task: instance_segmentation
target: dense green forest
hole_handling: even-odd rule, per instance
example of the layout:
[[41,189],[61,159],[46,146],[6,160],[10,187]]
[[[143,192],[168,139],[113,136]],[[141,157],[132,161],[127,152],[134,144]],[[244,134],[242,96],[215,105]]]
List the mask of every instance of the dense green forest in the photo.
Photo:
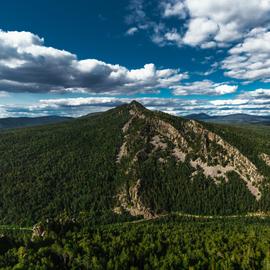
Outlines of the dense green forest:
[[270,264],[270,226],[270,219],[244,218],[232,218],[227,220],[188,218],[172,216],[154,221],[134,222],[119,223],[95,226],[90,222],[87,226],[65,221],[61,223],[51,222],[46,224],[47,234],[43,237],[35,237],[31,239],[31,233],[24,232],[8,233],[0,238],[0,269],[7,269],[35,270],[44,269],[139,269],[251,269],[268,269]]
[[[199,214],[238,214],[261,210],[266,211],[270,209],[269,191],[266,184],[262,189],[263,196],[258,202],[250,192],[237,173],[231,172],[227,174],[228,182],[223,178],[219,178],[219,184],[215,183],[212,178],[205,176],[201,170],[191,179],[191,175],[196,171],[186,162],[178,162],[171,154],[173,146],[171,139],[165,138],[163,143],[167,145],[167,149],[155,148],[151,142],[157,131],[155,126],[158,121],[164,121],[183,133],[193,150],[187,158],[193,159],[200,148],[201,139],[195,133],[185,131],[185,124],[187,120],[159,112],[152,112],[146,109],[139,104],[135,104],[137,110],[144,114],[144,118],[135,119],[130,126],[128,137],[124,135],[122,129],[131,117],[129,111],[132,105],[125,105],[103,113],[66,122],[44,126],[5,131],[0,133],[0,220],[1,224],[11,224],[32,225],[44,218],[51,218],[65,212],[70,216],[78,217],[84,212],[92,213],[109,212],[118,204],[117,195],[125,189],[128,190],[137,180],[141,179],[140,199],[145,206],[158,214],[173,212],[181,212]],[[270,129],[266,127],[242,126],[241,127],[202,123],[204,126],[218,134],[232,145],[236,147],[256,165],[269,182],[270,168],[257,156],[262,152],[270,155],[270,148],[269,141]],[[119,151],[126,138],[129,152],[120,162],[116,162]],[[217,145],[206,142],[213,155],[222,151]],[[167,162],[160,162],[161,158]]]
[[22,128],[25,127],[39,126],[48,124],[64,122],[70,120],[74,119],[69,117],[51,116],[45,116],[43,117],[34,117],[32,118],[28,117],[24,117],[4,118],[0,118],[0,131],[4,129]]
[[88,211],[110,209],[112,205],[112,194],[117,184],[115,158],[117,147],[121,142],[121,128],[127,120],[127,115],[119,115],[115,117],[118,111],[102,114],[102,120],[99,116],[64,123],[36,128],[30,128],[10,131],[0,134],[0,162],[1,166],[0,175],[0,215],[1,223],[23,223],[32,224],[42,217],[56,215],[61,211],[65,210],[72,213],[87,209]]

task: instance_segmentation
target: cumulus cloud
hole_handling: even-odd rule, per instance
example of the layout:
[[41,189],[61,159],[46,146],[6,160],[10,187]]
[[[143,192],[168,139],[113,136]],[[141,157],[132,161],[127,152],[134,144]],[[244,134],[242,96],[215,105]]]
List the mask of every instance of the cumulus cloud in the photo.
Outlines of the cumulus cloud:
[[234,85],[230,85],[223,83],[215,83],[211,81],[207,80],[202,80],[204,81],[197,81],[190,83],[183,84],[178,86],[174,87],[174,92],[173,90],[174,95],[223,95],[233,93],[237,92],[238,86]]
[[[176,115],[184,115],[194,113],[199,113],[203,112],[212,115],[223,115],[235,113],[245,113],[263,115],[270,113],[270,98],[260,99],[255,98],[258,94],[259,90],[250,91],[250,96],[244,96],[240,94],[234,99],[216,99],[212,100],[202,99],[193,99],[171,98],[149,97],[137,98],[136,100],[141,103],[149,109],[154,110],[158,110]],[[51,111],[59,111],[65,115],[79,116],[91,112],[100,111],[104,111],[109,109],[132,101],[132,98],[102,97],[89,97],[87,98],[77,98],[55,99],[42,100],[36,105],[30,107],[31,111],[40,110]]]
[[[201,20],[201,28],[205,29],[205,33],[209,32],[207,37],[206,33],[204,40],[199,40],[196,45],[202,45],[206,42],[215,42],[218,46],[223,46],[234,41],[244,38],[249,31],[261,25],[269,22],[270,8],[270,1],[266,0],[252,0],[248,1],[242,0],[222,0],[218,1],[212,0],[207,0],[203,1],[199,0],[186,0],[186,4],[190,13],[191,19],[190,25],[191,23],[199,19]],[[196,28],[189,27],[186,35],[192,36],[196,34]],[[216,32],[213,32],[214,24],[217,28]],[[194,43],[190,43],[187,39],[187,44],[195,45]]]
[[126,33],[127,35],[131,36],[135,34],[137,31],[138,33],[138,28],[136,27],[132,27],[128,29]]
[[20,32],[12,31],[10,32],[0,31],[0,91],[13,92],[63,92],[67,91],[76,92],[102,93],[113,94],[129,94],[143,92],[156,92],[163,88],[170,88],[178,84],[182,79],[187,78],[187,73],[183,73],[176,69],[157,69],[154,64],[146,64],[142,68],[130,70],[123,66],[113,64],[109,64],[95,59],[78,60],[77,56],[67,51],[45,46],[43,39],[29,32]]
[[254,99],[260,102],[262,102],[258,100],[262,100],[266,99],[265,100],[269,99],[270,101],[270,89],[260,89],[262,88],[251,91],[248,91],[241,94],[240,97],[244,99],[246,98],[247,99],[251,99],[255,100]]
[[[186,4],[188,8],[191,17],[191,21],[200,19],[202,23],[201,27],[206,29],[210,35],[208,39],[209,41],[213,41],[221,45],[225,43],[237,40],[245,36],[245,35],[249,30],[259,26],[264,23],[269,21],[270,9],[270,1],[266,0],[221,0],[217,1],[213,0],[186,0]],[[196,35],[196,30],[189,27],[187,33],[190,35]],[[215,24],[218,29],[214,34],[213,32],[213,27]],[[196,44],[200,45],[201,41]]]
[[186,5],[185,5],[183,1],[173,0],[168,0],[170,1],[161,2],[161,4],[160,5],[163,10],[163,15],[165,18],[172,17],[177,17],[181,19],[185,19],[187,15]]
[[[179,21],[176,33],[179,35],[174,44],[181,46],[184,44],[192,46],[199,46],[202,48],[211,48],[217,46],[223,47],[236,41],[243,39],[250,30],[270,22],[270,0],[218,0],[162,0],[159,6],[161,13],[160,17],[164,19],[162,28],[159,32],[159,38],[157,43],[161,45],[172,44],[174,39],[166,39],[171,36],[165,34],[173,32],[166,20],[167,18],[176,17]],[[146,26],[145,30],[151,28],[151,25],[157,24],[157,20],[149,15],[147,15],[143,0],[132,0],[133,10],[133,18],[137,18],[131,22]],[[185,18],[189,21],[182,22]],[[181,38],[182,42],[179,42],[179,36]]]
[[[186,45],[194,47],[199,47],[203,49],[209,49],[222,47],[228,49],[228,54],[224,60],[219,63],[219,68],[225,69],[225,75],[231,78],[243,80],[246,83],[253,81],[259,80],[263,82],[270,82],[270,0],[204,0],[162,0],[158,5],[152,5],[148,2],[143,0],[133,0],[133,9],[131,9],[133,20],[129,22],[142,30],[146,30],[152,41],[160,46],[173,45],[180,47]],[[160,17],[152,16],[160,11]],[[151,10],[154,6],[157,10]],[[173,17],[175,20],[168,20]]]
[[[200,45],[201,44],[208,44],[210,43],[206,41],[212,40],[219,30],[219,28],[217,24],[211,20],[207,18],[195,18],[189,21],[188,30],[185,35],[183,39],[183,42],[192,46]],[[214,42],[213,45],[215,44]]]
[[[237,95],[235,99],[215,99],[211,100],[207,99],[195,99],[171,98],[149,97],[137,98],[136,100],[141,103],[149,109],[154,110],[158,110],[179,116],[183,115],[203,112],[212,115],[225,115],[235,113],[242,113],[262,115],[269,115],[270,111],[270,89],[258,89]],[[112,108],[132,101],[132,98],[112,97],[102,97],[97,96],[93,97],[68,98],[52,99],[45,99],[41,100],[35,104],[25,105],[0,105],[0,117],[21,116],[28,116],[57,115],[78,117],[93,112],[105,111]]]
[[[103,111],[113,108],[113,107],[132,102],[132,98],[103,97],[89,97],[85,98],[73,98],[53,99],[41,100],[38,104],[27,107],[30,112],[39,111],[49,111],[50,113],[54,112],[59,111],[64,115],[80,116],[90,112]],[[187,100],[176,98],[169,98],[147,97],[137,98],[136,100],[141,103],[149,109],[154,110],[158,110],[170,113],[176,115],[190,113],[190,110],[201,106],[200,101],[194,100]]]
[[225,75],[234,78],[250,81],[258,80],[265,81],[269,81],[270,77],[270,30],[263,28],[256,28],[251,31],[243,41],[229,50],[229,55],[222,63],[222,68],[226,70]]
[[235,99],[230,99],[214,100],[210,101],[210,103],[223,111],[234,111],[238,113],[248,113],[262,115],[269,115],[270,113],[270,89],[254,89],[256,90],[248,91],[239,94]]
[[[90,97],[72,98],[50,99],[44,99],[35,104],[29,105],[0,105],[0,117],[17,116],[28,116],[57,115],[79,117],[88,114],[88,113],[104,111],[123,104],[129,103],[134,99],[130,98],[110,97]],[[141,103],[148,108],[154,110],[158,110],[172,113],[173,114],[178,114],[183,112],[196,105],[198,101],[192,100],[184,100],[176,98],[169,98],[146,97],[135,99]]]

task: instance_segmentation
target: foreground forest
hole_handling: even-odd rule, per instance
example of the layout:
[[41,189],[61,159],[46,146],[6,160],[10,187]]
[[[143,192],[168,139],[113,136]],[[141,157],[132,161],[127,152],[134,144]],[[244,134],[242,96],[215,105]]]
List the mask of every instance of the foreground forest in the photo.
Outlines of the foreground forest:
[[139,221],[99,225],[95,225],[90,223],[86,226],[62,219],[60,223],[53,221],[45,224],[47,232],[45,236],[31,238],[31,232],[12,232],[8,230],[4,231],[5,235],[0,238],[0,269],[40,270],[45,269],[51,270],[63,269],[169,269],[269,269],[270,263],[270,219],[250,218],[213,219],[199,218],[190,218],[171,216],[154,221]]

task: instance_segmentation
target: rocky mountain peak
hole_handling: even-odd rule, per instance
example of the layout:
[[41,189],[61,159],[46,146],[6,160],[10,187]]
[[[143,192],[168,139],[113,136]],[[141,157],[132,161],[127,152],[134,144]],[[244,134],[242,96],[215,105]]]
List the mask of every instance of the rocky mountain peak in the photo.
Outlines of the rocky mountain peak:
[[140,103],[135,100],[134,100],[128,104],[128,107],[132,109],[139,110],[145,110],[146,108]]

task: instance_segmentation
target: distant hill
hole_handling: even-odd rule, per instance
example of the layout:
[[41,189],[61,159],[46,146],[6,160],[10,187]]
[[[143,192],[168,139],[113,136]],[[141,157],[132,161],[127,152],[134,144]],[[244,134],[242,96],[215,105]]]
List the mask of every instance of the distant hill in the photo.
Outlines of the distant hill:
[[63,213],[73,216],[90,212],[100,216],[101,211],[120,215],[129,215],[149,219],[168,213],[177,212],[195,214],[222,214],[226,215],[263,210],[270,210],[269,182],[270,178],[270,130],[266,126],[262,132],[245,127],[233,126],[193,121],[160,112],[149,111],[136,101],[101,113],[60,123],[29,128],[17,129],[0,133],[0,224],[32,224],[42,219],[56,216]]
[[44,125],[48,124],[57,123],[70,120],[74,118],[67,117],[53,116],[45,116],[43,117],[37,117],[33,118],[27,117],[7,118],[1,118],[0,121],[0,129],[9,129],[27,127],[36,126],[40,125]]
[[220,116],[212,116],[202,113],[198,113],[200,114],[192,114],[185,116],[185,118],[190,119],[202,121],[220,123],[241,124],[259,124],[270,125],[270,116],[263,116],[244,114],[235,114]]

